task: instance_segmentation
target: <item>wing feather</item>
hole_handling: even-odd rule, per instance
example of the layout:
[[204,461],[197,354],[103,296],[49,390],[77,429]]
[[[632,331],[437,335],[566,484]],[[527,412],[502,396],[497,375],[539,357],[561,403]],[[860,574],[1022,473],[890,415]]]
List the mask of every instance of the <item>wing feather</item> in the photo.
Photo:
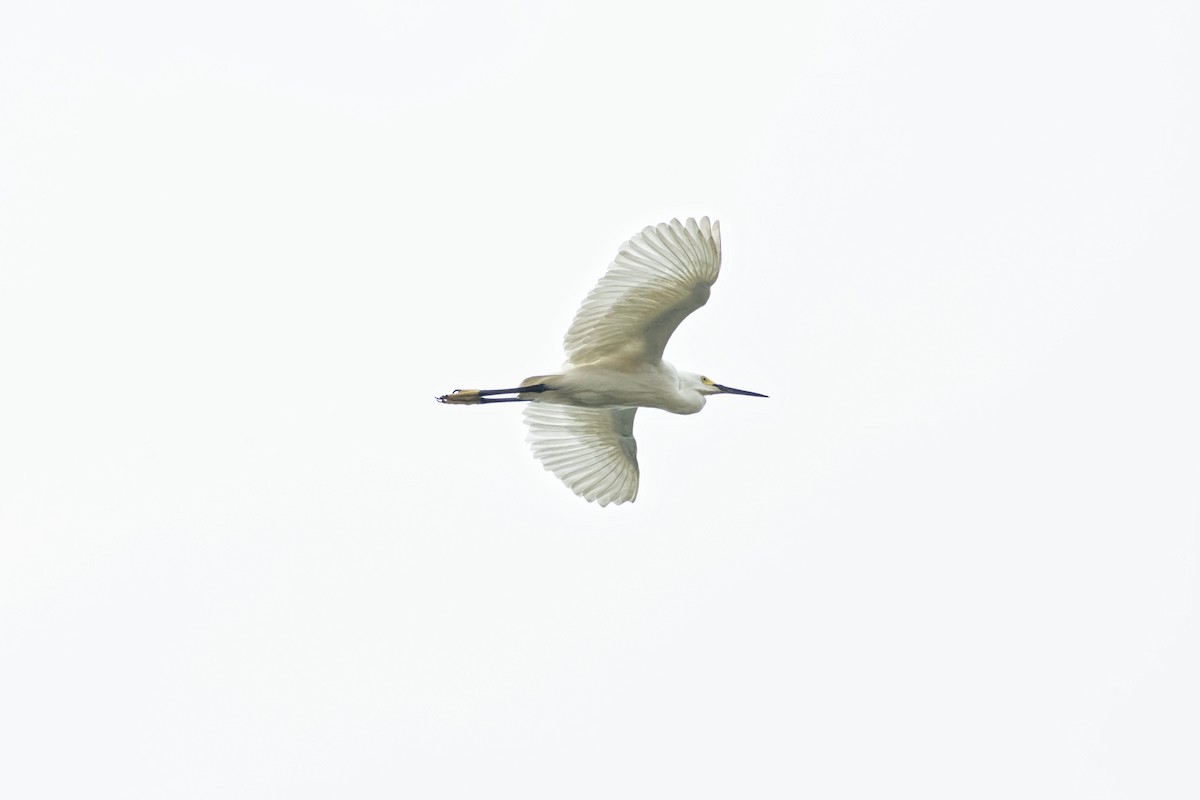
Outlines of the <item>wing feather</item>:
[[698,222],[690,217],[685,224],[675,220],[644,229],[622,245],[605,274],[583,302],[563,340],[569,362],[578,365],[613,356],[639,360],[660,360],[667,342],[682,320],[707,302],[710,288],[718,278],[721,259],[720,224],[704,217]]
[[603,506],[636,500],[639,475],[636,454],[636,444],[632,431],[636,408],[588,408],[533,401],[524,409],[524,417],[529,429],[528,440],[537,459],[578,495]]

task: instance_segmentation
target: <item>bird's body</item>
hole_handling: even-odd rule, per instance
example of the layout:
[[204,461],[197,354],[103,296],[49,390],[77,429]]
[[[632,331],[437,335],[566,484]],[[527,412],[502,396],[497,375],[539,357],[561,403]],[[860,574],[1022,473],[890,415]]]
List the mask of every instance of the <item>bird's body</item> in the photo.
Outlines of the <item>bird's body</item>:
[[722,386],[699,374],[679,371],[661,357],[669,337],[684,318],[707,302],[711,286],[718,277],[721,259],[719,224],[703,219],[649,226],[623,245],[604,276],[584,301],[563,341],[569,359],[560,373],[530,377],[513,389],[458,390],[437,400],[453,404],[529,402],[524,414],[534,455],[581,497],[604,505],[635,500],[639,479],[632,425],[637,408],[655,408],[678,414],[693,414],[704,408],[707,395],[721,393],[765,396]]
[[569,365],[562,374],[528,378],[522,385],[541,384],[549,387],[541,392],[519,394],[521,400],[594,408],[633,407],[655,408],[678,414],[694,414],[704,408],[705,398],[694,386],[684,386],[679,372],[666,360],[631,362],[608,358],[579,366]]

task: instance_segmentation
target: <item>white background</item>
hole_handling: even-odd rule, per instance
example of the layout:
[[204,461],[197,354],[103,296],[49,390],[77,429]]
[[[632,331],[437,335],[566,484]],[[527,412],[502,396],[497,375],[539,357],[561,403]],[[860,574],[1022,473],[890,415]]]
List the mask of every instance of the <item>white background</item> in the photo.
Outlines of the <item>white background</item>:
[[[0,24],[0,795],[13,798],[696,798],[1194,798],[1200,795],[1200,243],[1199,8],[1191,2],[929,2],[901,3],[5,3]],[[621,242],[647,223],[706,214],[722,221],[725,267],[710,304],[683,325],[666,353],[677,365],[772,398],[714,397],[701,415],[638,414],[642,486],[637,504],[601,509],[578,500],[529,456],[517,406],[446,408],[432,398],[453,388],[498,387],[558,368],[562,332]]]

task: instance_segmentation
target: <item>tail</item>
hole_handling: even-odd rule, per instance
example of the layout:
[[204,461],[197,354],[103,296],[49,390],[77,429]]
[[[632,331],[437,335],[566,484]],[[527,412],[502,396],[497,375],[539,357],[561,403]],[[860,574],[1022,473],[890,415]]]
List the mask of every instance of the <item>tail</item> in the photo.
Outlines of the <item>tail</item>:
[[525,379],[520,383],[520,387],[529,387],[539,385],[543,385],[550,389],[559,388],[559,381],[563,376],[560,374],[553,374],[549,375],[542,375],[529,377]]

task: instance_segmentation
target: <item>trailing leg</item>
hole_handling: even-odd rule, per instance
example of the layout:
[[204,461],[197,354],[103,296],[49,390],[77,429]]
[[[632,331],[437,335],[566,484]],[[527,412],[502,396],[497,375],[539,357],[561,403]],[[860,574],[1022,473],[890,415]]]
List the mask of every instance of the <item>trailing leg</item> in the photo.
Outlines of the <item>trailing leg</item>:
[[553,389],[545,384],[534,384],[517,388],[505,389],[479,390],[456,390],[449,394],[438,397],[438,402],[450,404],[482,404],[502,402],[514,402],[529,401],[531,398],[511,397],[493,397],[497,395],[515,395],[529,393],[539,393]]

